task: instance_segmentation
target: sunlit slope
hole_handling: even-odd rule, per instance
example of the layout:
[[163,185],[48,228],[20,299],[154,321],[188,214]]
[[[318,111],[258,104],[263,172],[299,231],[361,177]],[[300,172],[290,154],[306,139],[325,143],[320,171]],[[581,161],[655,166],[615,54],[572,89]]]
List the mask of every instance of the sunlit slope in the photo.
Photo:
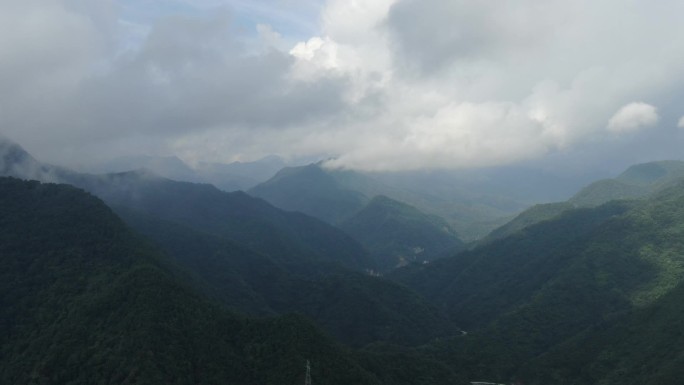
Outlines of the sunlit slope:
[[451,359],[464,362],[467,367],[480,367],[497,374],[499,381],[509,380],[524,362],[555,348],[600,323],[623,316],[637,309],[654,305],[679,285],[684,277],[684,186],[676,185],[662,191],[643,201],[615,202],[596,207],[570,210],[553,219],[530,226],[510,236],[451,258],[398,271],[395,275],[396,279],[418,291],[448,312],[455,322],[471,332],[467,338],[451,346],[443,347]]
[[613,200],[624,199],[641,199],[666,188],[684,178],[684,161],[659,161],[635,165],[629,168],[617,177],[613,179],[602,179],[591,184],[582,189],[566,202],[549,203],[536,205],[522,212],[509,222],[493,231],[486,237],[485,241],[502,238],[535,223],[553,218],[569,209],[579,207],[593,207]]

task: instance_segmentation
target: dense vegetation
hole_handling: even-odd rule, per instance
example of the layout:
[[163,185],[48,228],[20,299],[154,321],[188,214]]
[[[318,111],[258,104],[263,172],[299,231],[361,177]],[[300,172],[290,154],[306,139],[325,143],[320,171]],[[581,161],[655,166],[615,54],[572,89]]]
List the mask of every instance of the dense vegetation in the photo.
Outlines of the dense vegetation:
[[[296,317],[259,321],[252,321],[233,316],[208,303],[174,278],[158,254],[134,237],[108,208],[95,198],[68,186],[45,185],[3,178],[0,182],[0,275],[1,320],[0,329],[0,382],[11,384],[176,383],[180,384],[199,383],[299,383],[305,359],[316,356],[314,366],[321,382],[344,384],[352,382],[377,383],[370,374],[362,369],[345,353],[320,334],[306,321]],[[322,367],[333,375],[324,381]]]
[[463,244],[449,224],[439,216],[425,214],[414,207],[383,195],[384,191],[407,198],[413,194],[389,187],[360,174],[348,171],[325,170],[318,165],[282,169],[273,179],[254,187],[249,191],[252,195],[261,197],[277,207],[287,210],[299,211],[318,218],[338,226],[363,245],[373,258],[379,271],[383,272],[410,262],[432,260],[463,248]]
[[469,241],[481,238],[495,228],[505,223],[509,218],[535,202],[551,200],[558,196],[567,197],[575,190],[567,186],[568,182],[526,170],[502,170],[498,172],[479,170],[475,173],[462,172],[378,173],[364,173],[351,170],[328,169],[314,164],[301,167],[286,168],[271,179],[251,189],[249,193],[263,198],[279,208],[300,211],[335,224],[348,218],[361,209],[368,200],[380,194],[412,206],[425,213],[441,217],[464,239]]
[[265,254],[276,260],[287,261],[292,258],[313,262],[328,262],[361,271],[375,267],[363,247],[338,229],[319,220],[299,213],[281,211],[262,200],[240,192],[227,193],[208,185],[172,181],[142,172],[130,172],[97,176],[76,174],[65,180],[94,194],[116,209],[123,208],[137,211],[149,216],[185,225],[203,232],[226,238],[255,251]]
[[[633,167],[608,185],[629,185],[650,191],[639,200],[577,205],[577,199],[565,203],[537,206],[470,251],[395,271],[388,276],[396,283],[362,273],[376,266],[363,247],[338,229],[302,214],[284,212],[243,193],[226,194],[210,186],[175,182],[141,172],[92,177],[42,165],[23,152],[13,148],[3,154],[2,172],[68,181],[90,190],[111,205],[72,187],[0,178],[0,383],[179,383],[297,384],[303,382],[304,362],[311,358],[315,384],[464,384],[470,381],[522,382],[529,384],[657,384],[679,381],[684,372],[679,346],[684,342],[684,182],[677,177],[678,162],[661,162]],[[422,239],[433,245],[440,242],[431,231],[445,224],[404,204],[380,196],[349,220],[361,229],[356,235],[369,248],[375,238],[400,250]],[[577,196],[607,198],[618,190],[603,189]],[[112,210],[141,235],[133,234]]]
[[562,385],[593,383],[637,385],[649,385],[679,383],[684,375],[684,356],[681,349],[684,339],[684,286],[680,285],[651,305],[636,309],[624,316],[595,326],[548,353],[526,364],[520,375],[530,379],[531,384],[543,384],[552,383]]
[[635,165],[629,168],[614,179],[603,179],[592,183],[582,189],[567,201],[561,202],[534,205],[521,213],[508,223],[492,231],[483,241],[485,243],[494,239],[500,239],[513,234],[518,231],[533,224],[554,218],[569,209],[580,207],[594,207],[614,200],[643,198],[676,184],[684,175],[684,161],[659,161]]
[[97,199],[72,187],[0,178],[0,359],[0,383],[45,384],[199,384],[297,384],[303,382],[305,361],[312,359],[312,375],[317,384],[390,384],[384,379],[393,378],[392,384],[420,384],[402,376],[399,372],[415,373],[414,379],[428,374],[441,383],[459,383],[453,373],[434,361],[422,359],[419,369],[402,369],[403,355],[376,354],[367,362],[368,353],[354,353],[337,346],[304,317],[294,315],[257,320],[232,315],[203,298],[180,280],[178,271],[162,255],[133,235],[115,215]]
[[127,223],[157,243],[181,266],[194,273],[197,286],[236,311],[258,315],[270,315],[297,312],[308,315],[339,340],[357,346],[380,340],[412,345],[426,342],[433,338],[451,333],[455,330],[441,313],[403,286],[363,274],[347,270],[330,263],[316,263],[291,257],[287,261],[273,259],[266,255],[252,251],[219,236],[202,232],[184,225],[160,220],[129,210],[119,209]]
[[[485,375],[505,382],[520,376],[527,383],[547,375],[545,361],[534,361],[529,372],[518,372],[520,366],[549,351],[558,351],[554,357],[574,357],[571,341],[604,325],[632,323],[630,314],[642,314],[641,308],[658,307],[684,279],[684,190],[683,186],[674,186],[643,202],[614,202],[594,208],[569,210],[555,219],[536,224],[508,237],[452,258],[397,272],[395,278],[417,290],[447,310],[454,321],[470,332],[466,338],[436,347],[444,359],[460,362],[462,370],[470,370],[471,378]],[[599,383],[603,376],[613,375],[609,369],[597,371],[592,381],[585,381],[572,377],[569,367],[554,361],[557,366],[553,373],[566,373],[568,383]],[[591,340],[602,335],[598,330],[585,339],[585,348],[591,350]],[[617,352],[626,353],[629,345],[618,344]],[[628,338],[628,332],[619,337],[641,343],[636,336]],[[606,351],[612,353],[614,339],[610,339]],[[649,331],[650,325],[645,324],[637,326]],[[646,373],[640,378],[652,380]],[[661,365],[669,367],[672,362]]]
[[308,166],[286,168],[277,173],[273,178],[248,190],[251,195],[262,198],[277,207],[287,210],[302,212],[332,224],[338,223],[362,208],[369,199],[360,192],[345,188],[332,176],[318,166],[313,164]]
[[360,211],[350,218],[341,223],[340,227],[357,240],[367,249],[383,272],[399,266],[414,262],[430,261],[442,256],[462,250],[464,246],[453,230],[442,218],[424,214],[413,207],[381,195],[375,197]]
[[222,192],[212,186],[172,181],[143,172],[134,172],[97,176],[66,172],[60,174],[61,179],[85,188],[103,199],[134,228],[153,240],[187,271],[196,287],[235,310],[256,315],[269,315],[299,312],[308,315],[341,341],[358,346],[379,340],[412,345],[426,342],[433,338],[447,334],[456,329],[437,311],[409,290],[401,286],[359,273],[376,267],[365,250],[350,237],[337,228],[300,213],[285,212],[241,192],[231,193]]
[[546,220],[554,218],[566,211],[577,207],[570,202],[559,202],[553,203],[537,204],[527,209],[505,224],[494,230],[478,243],[486,243],[496,239],[501,239],[514,234],[529,226]]
[[570,202],[578,206],[595,206],[617,199],[639,198],[662,189],[684,177],[684,161],[659,161],[635,165],[631,167],[614,179],[606,179],[595,182],[584,188],[571,198]]

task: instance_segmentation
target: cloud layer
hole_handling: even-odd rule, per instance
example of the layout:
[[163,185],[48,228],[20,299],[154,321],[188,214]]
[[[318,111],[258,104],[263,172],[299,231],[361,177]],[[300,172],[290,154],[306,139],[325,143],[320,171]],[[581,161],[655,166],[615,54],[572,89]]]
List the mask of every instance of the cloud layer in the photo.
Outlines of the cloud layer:
[[331,166],[375,170],[417,169],[427,167],[460,168],[500,165],[593,146],[643,141],[643,134],[665,141],[682,140],[677,131],[684,85],[684,27],[677,16],[684,13],[684,5],[678,2],[525,0],[502,3],[433,0],[319,1],[289,0],[294,8],[309,10],[296,17],[280,3],[269,0],[251,2],[233,1],[173,2],[174,8],[162,9],[132,1],[30,0],[19,2],[0,0],[0,22],[3,26],[0,47],[0,130],[48,161],[70,164],[87,163],[93,159],[143,153],[180,155],[187,160],[230,161],[267,155],[332,157]]

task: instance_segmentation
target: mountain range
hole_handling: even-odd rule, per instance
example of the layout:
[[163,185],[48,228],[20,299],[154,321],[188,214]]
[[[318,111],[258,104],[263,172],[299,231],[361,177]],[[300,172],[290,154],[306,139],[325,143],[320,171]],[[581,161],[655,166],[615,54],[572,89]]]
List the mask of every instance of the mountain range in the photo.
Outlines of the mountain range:
[[[188,383],[292,384],[303,382],[307,359],[313,363],[312,375],[321,384],[381,384],[380,376],[395,378],[393,357],[383,357],[383,364],[367,364],[375,373],[360,365],[366,361],[362,354],[351,352],[329,339],[305,318],[294,315],[264,319],[251,319],[231,313],[205,298],[182,279],[182,273],[156,249],[135,235],[97,198],[73,187],[0,178],[0,264],[1,268],[0,379],[2,383],[90,384],[97,383],[136,384]],[[442,370],[440,364],[423,361],[427,365]]]
[[[629,357],[643,355],[630,352],[632,342],[635,349],[645,343],[637,333],[630,335],[622,331],[613,337],[603,335],[604,331],[633,324],[635,318],[658,323],[667,322],[653,314],[681,290],[684,268],[684,237],[684,185],[681,181],[645,199],[628,201],[612,201],[596,207],[571,209],[551,219],[526,227],[511,235],[450,258],[397,271],[392,278],[414,289],[450,314],[451,318],[469,332],[468,339],[445,347],[442,353],[456,361],[483,365],[490,377],[497,372],[499,381],[520,380],[526,383],[563,383],[615,383],[616,375],[627,370],[635,375],[620,383],[658,383],[659,367],[673,380],[673,373],[682,374],[681,369],[673,372],[671,358],[655,366],[653,372],[643,371],[637,374],[628,365],[640,363]],[[593,369],[590,377],[580,377],[582,367],[576,365],[577,376],[564,364],[544,357],[577,360],[591,365],[601,355],[575,357],[579,345],[588,354],[594,354],[593,340],[588,336],[610,339],[603,345],[606,352],[627,354],[623,360],[617,356],[607,360],[613,365]],[[658,337],[659,349],[675,351],[674,341]],[[680,305],[669,310],[674,313],[683,310]]]
[[394,268],[416,262],[425,263],[465,249],[465,245],[445,220],[440,217],[425,214],[413,207],[385,196],[380,195],[375,197],[362,209],[340,223],[339,227],[349,234],[366,248],[375,261],[381,271],[389,271]]
[[601,180],[594,182],[583,188],[567,201],[542,204],[535,205],[521,213],[509,222],[491,232],[486,239],[502,238],[532,224],[552,218],[569,209],[581,207],[593,207],[613,200],[642,198],[666,188],[684,178],[684,161],[657,161],[632,166],[615,178]]
[[[210,185],[172,181],[143,170],[101,175],[82,174],[40,163],[14,143],[0,145],[0,169],[4,175],[62,185],[0,177],[0,383],[189,383],[294,384],[304,382],[304,364],[310,359],[315,384],[465,384],[475,382],[542,384],[648,384],[677,383],[684,373],[681,350],[684,310],[684,179],[680,162],[657,162],[634,166],[613,180],[589,185],[567,201],[532,208],[485,240],[466,249],[447,220],[388,195],[379,194],[382,182],[365,175],[306,166],[324,192],[352,191],[349,195],[363,198],[355,210],[343,211],[330,206],[328,221],[299,212],[287,211],[241,192],[226,193]],[[288,170],[266,185],[273,192],[304,171]],[[367,187],[350,188],[349,179]]]
[[198,183],[209,183],[225,191],[245,190],[282,209],[301,211],[335,225],[379,194],[412,206],[425,213],[442,217],[459,235],[461,239],[470,242],[481,238],[531,205],[542,202],[549,202],[568,198],[581,187],[606,174],[597,171],[577,173],[552,172],[522,167],[503,167],[470,171],[453,171],[439,170],[415,172],[363,172],[325,167],[324,162],[294,167],[278,157],[271,156],[252,162],[222,164],[201,162],[190,165],[175,157],[160,157],[141,156],[114,159],[90,169],[99,173],[114,173],[145,169],[157,175],[174,180]]
[[[134,229],[146,235],[195,276],[198,287],[220,299],[230,308],[255,315],[302,312],[318,320],[331,333],[345,342],[360,345],[379,340],[416,344],[450,332],[454,329],[443,316],[403,287],[365,274],[376,269],[376,264],[363,247],[342,231],[331,225],[297,212],[285,212],[242,192],[223,192],[210,185],[173,181],[142,171],[100,175],[80,174],[39,164],[25,151],[20,159],[50,174],[51,178],[80,187],[102,199]],[[336,302],[320,295],[321,289],[340,298]],[[225,279],[230,273],[236,280]],[[20,154],[23,150],[17,147],[14,151]],[[253,302],[247,298],[259,298]]]
[[199,162],[191,166],[175,156],[162,157],[144,156],[133,156],[113,159],[90,168],[89,171],[101,174],[126,172],[133,170],[146,170],[160,176],[173,180],[197,183],[207,183],[212,184],[224,191],[246,190],[270,178],[287,165],[284,160],[276,156],[270,156],[251,162],[234,162],[226,164],[221,163]]

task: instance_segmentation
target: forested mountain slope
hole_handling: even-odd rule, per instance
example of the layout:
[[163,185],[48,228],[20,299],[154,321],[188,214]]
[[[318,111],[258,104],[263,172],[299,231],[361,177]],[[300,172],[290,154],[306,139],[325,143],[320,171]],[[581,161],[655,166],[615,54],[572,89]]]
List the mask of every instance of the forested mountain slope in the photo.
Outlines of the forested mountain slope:
[[684,161],[658,161],[631,166],[616,178],[600,180],[591,184],[580,191],[571,198],[570,202],[578,206],[596,206],[611,200],[620,199],[640,198],[664,188],[679,179],[684,178]]
[[142,171],[107,175],[89,175],[60,170],[53,174],[62,180],[83,188],[100,197],[126,220],[134,228],[152,239],[181,265],[191,272],[196,286],[234,310],[257,315],[282,314],[297,312],[307,315],[339,340],[357,346],[378,341],[412,345],[424,343],[457,330],[442,314],[408,289],[362,273],[376,268],[366,251],[350,237],[337,228],[301,213],[285,212],[242,192],[226,193],[212,186],[172,181]]
[[250,189],[249,193],[254,196],[262,198],[275,206],[285,210],[302,212],[332,224],[336,224],[349,217],[364,206],[369,198],[360,192],[348,189],[343,186],[331,175],[317,165],[312,164],[307,166],[285,168],[278,172],[273,178]]
[[[315,383],[404,384],[462,384],[472,381],[575,384],[656,383],[675,381],[682,375],[679,350],[684,272],[684,185],[673,178],[638,200],[618,201],[582,208],[567,207],[559,214],[452,257],[403,268],[388,275],[395,283],[362,273],[374,263],[361,246],[335,228],[303,214],[285,212],[244,194],[227,194],[210,186],[175,182],[141,172],[99,176],[85,175],[45,166],[18,152],[3,158],[3,170],[40,170],[34,175],[56,177],[84,187],[101,197],[150,243],[132,234],[100,200],[74,188],[0,178],[0,255],[1,261],[0,306],[0,383],[94,383],[169,383],[217,383],[274,384],[302,382],[304,360],[313,357]],[[401,217],[427,219],[388,199],[381,197],[375,214],[401,213]],[[634,183],[650,184],[659,179],[649,168],[628,174]],[[228,313],[228,309],[268,318],[257,320]],[[323,333],[331,336],[361,350],[340,347]],[[369,215],[369,224],[383,215]]]
[[340,227],[357,240],[368,250],[380,269],[384,271],[409,263],[428,261],[462,250],[466,247],[451,227],[441,217],[426,215],[413,207],[381,195],[375,197],[361,210],[340,224]]
[[590,184],[582,189],[566,202],[559,202],[534,205],[521,213],[509,222],[491,232],[483,241],[486,242],[513,234],[529,225],[553,218],[569,209],[580,207],[594,207],[612,200],[645,198],[676,183],[684,178],[684,161],[658,161],[631,166],[617,177],[613,179],[603,179]]
[[528,204],[487,192],[471,191],[458,183],[462,180],[452,175],[446,177],[456,179],[447,183],[439,183],[439,178],[416,175],[408,177],[408,181],[390,174],[366,174],[350,170],[341,170],[327,169],[317,163],[306,166],[285,168],[271,179],[249,190],[250,194],[263,198],[279,208],[301,211],[334,224],[344,221],[362,209],[369,200],[378,195],[383,195],[414,207],[427,214],[440,216],[459,233],[464,233],[470,239],[481,237],[493,228],[503,223],[505,219],[523,209]]
[[253,198],[242,192],[223,192],[213,186],[173,181],[142,172],[131,172],[98,176],[78,175],[69,181],[91,192],[113,207],[123,207],[136,210],[154,217],[186,225],[204,232],[225,237],[256,251],[264,253],[275,259],[295,258],[312,261],[330,262],[361,271],[373,267],[373,263],[361,246],[350,237],[334,227],[314,218],[298,213],[285,212],[272,206],[261,199]]
[[121,207],[131,209],[162,219],[184,224],[212,234],[224,236],[236,242],[277,259],[295,258],[305,260],[335,263],[352,269],[363,270],[374,267],[373,262],[359,244],[338,229],[313,218],[301,214],[282,211],[261,200],[240,192],[226,193],[211,185],[172,181],[142,170],[122,173],[98,175],[84,174],[40,163],[17,144],[4,140],[0,140],[1,169],[0,176],[4,175],[36,180],[71,184],[94,194],[116,209]]
[[650,385],[679,383],[684,375],[684,356],[681,347],[684,342],[684,288],[681,284],[652,304],[642,308],[637,308],[623,317],[598,324],[548,353],[526,364],[518,377],[528,379],[529,384],[545,384],[552,383],[560,385],[595,383],[607,384]]
[[653,306],[679,285],[684,277],[684,187],[679,185],[667,189],[644,201],[614,202],[593,208],[576,209],[567,211],[555,219],[532,225],[513,235],[465,253],[427,265],[415,266],[396,272],[394,278],[418,291],[448,312],[455,322],[469,331],[468,338],[438,347],[444,356],[467,367],[481,367],[484,372],[476,372],[472,375],[496,374],[499,381],[507,381],[514,377],[520,365],[563,344],[599,324],[623,317],[639,308]]
[[293,317],[264,320],[250,320],[232,315],[205,300],[177,279],[161,255],[135,237],[101,201],[73,187],[0,178],[0,373],[0,382],[10,384],[172,383],[177,384],[267,384],[298,383],[303,380],[305,359],[314,359],[314,374],[318,383],[341,384],[357,383],[380,384],[375,376],[356,363],[352,355],[337,347],[304,319]]

